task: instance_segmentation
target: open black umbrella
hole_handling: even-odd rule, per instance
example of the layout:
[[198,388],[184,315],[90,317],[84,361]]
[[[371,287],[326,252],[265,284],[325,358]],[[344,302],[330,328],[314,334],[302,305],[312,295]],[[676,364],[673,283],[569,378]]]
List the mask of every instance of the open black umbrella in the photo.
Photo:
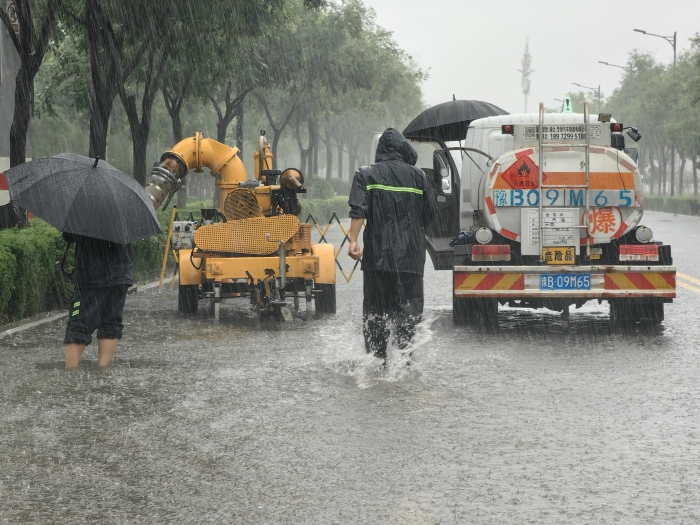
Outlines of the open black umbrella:
[[426,139],[439,139],[444,142],[465,140],[468,125],[474,120],[491,116],[504,115],[509,113],[500,108],[487,102],[472,100],[452,100],[429,108],[416,117],[405,129],[403,133],[406,138],[415,140]]
[[152,202],[144,190],[136,180],[103,161],[69,153],[64,153],[48,158],[38,159],[16,166],[5,172],[9,188],[11,201],[48,222],[61,231],[124,244],[161,232]]

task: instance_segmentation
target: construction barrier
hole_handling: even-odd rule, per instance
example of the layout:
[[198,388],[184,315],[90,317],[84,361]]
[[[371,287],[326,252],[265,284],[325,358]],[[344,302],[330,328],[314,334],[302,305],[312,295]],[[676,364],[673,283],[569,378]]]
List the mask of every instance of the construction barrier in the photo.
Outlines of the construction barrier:
[[351,271],[347,275],[338,260],[338,258],[346,242],[349,242],[349,231],[344,228],[336,212],[334,212],[323,230],[321,228],[311,213],[309,213],[305,222],[306,223],[310,223],[314,225],[320,236],[319,242],[328,243],[328,241],[325,237],[334,221],[337,223],[344,235],[344,237],[340,245],[335,252],[334,256],[336,264],[347,283],[349,283],[360,261],[359,258],[354,264]]

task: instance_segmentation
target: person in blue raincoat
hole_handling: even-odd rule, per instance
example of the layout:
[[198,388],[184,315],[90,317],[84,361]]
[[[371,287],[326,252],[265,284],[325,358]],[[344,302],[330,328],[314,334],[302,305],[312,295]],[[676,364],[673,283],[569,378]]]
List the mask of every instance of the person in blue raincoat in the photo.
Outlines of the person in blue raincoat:
[[[435,215],[436,206],[432,189],[423,171],[415,166],[417,159],[416,151],[398,130],[391,128],[384,131],[379,141],[374,164],[356,170],[349,197],[351,225],[349,236],[349,256],[356,260],[362,258],[363,282],[363,333],[367,351],[386,360],[389,332],[393,324],[398,348],[406,348],[421,318],[423,309],[423,278],[426,255],[425,228]],[[360,249],[357,240],[364,221],[364,254]]]

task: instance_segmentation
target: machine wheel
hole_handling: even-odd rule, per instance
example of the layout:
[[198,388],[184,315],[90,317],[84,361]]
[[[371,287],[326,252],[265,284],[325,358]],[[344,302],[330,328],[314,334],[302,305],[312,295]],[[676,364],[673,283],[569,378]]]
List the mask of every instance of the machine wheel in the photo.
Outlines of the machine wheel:
[[188,315],[193,315],[197,314],[198,308],[198,285],[180,285],[178,292],[178,312]]
[[336,284],[318,284],[315,289],[315,290],[321,293],[314,294],[315,308],[317,314],[336,314]]

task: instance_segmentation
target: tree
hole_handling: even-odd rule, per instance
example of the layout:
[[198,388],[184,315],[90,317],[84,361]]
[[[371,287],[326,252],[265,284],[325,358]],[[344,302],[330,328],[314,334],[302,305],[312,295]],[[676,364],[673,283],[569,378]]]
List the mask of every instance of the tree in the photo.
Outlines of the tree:
[[[64,0],[46,0],[43,16],[33,13],[30,0],[15,0],[16,17],[17,21],[14,26],[5,9],[0,9],[0,16],[15,48],[19,55],[21,65],[15,81],[15,103],[13,120],[10,133],[10,165],[15,166],[25,162],[26,156],[26,141],[30,118],[35,77],[38,72],[50,43],[51,36],[58,19],[58,12]],[[34,29],[39,25],[39,30]]]

